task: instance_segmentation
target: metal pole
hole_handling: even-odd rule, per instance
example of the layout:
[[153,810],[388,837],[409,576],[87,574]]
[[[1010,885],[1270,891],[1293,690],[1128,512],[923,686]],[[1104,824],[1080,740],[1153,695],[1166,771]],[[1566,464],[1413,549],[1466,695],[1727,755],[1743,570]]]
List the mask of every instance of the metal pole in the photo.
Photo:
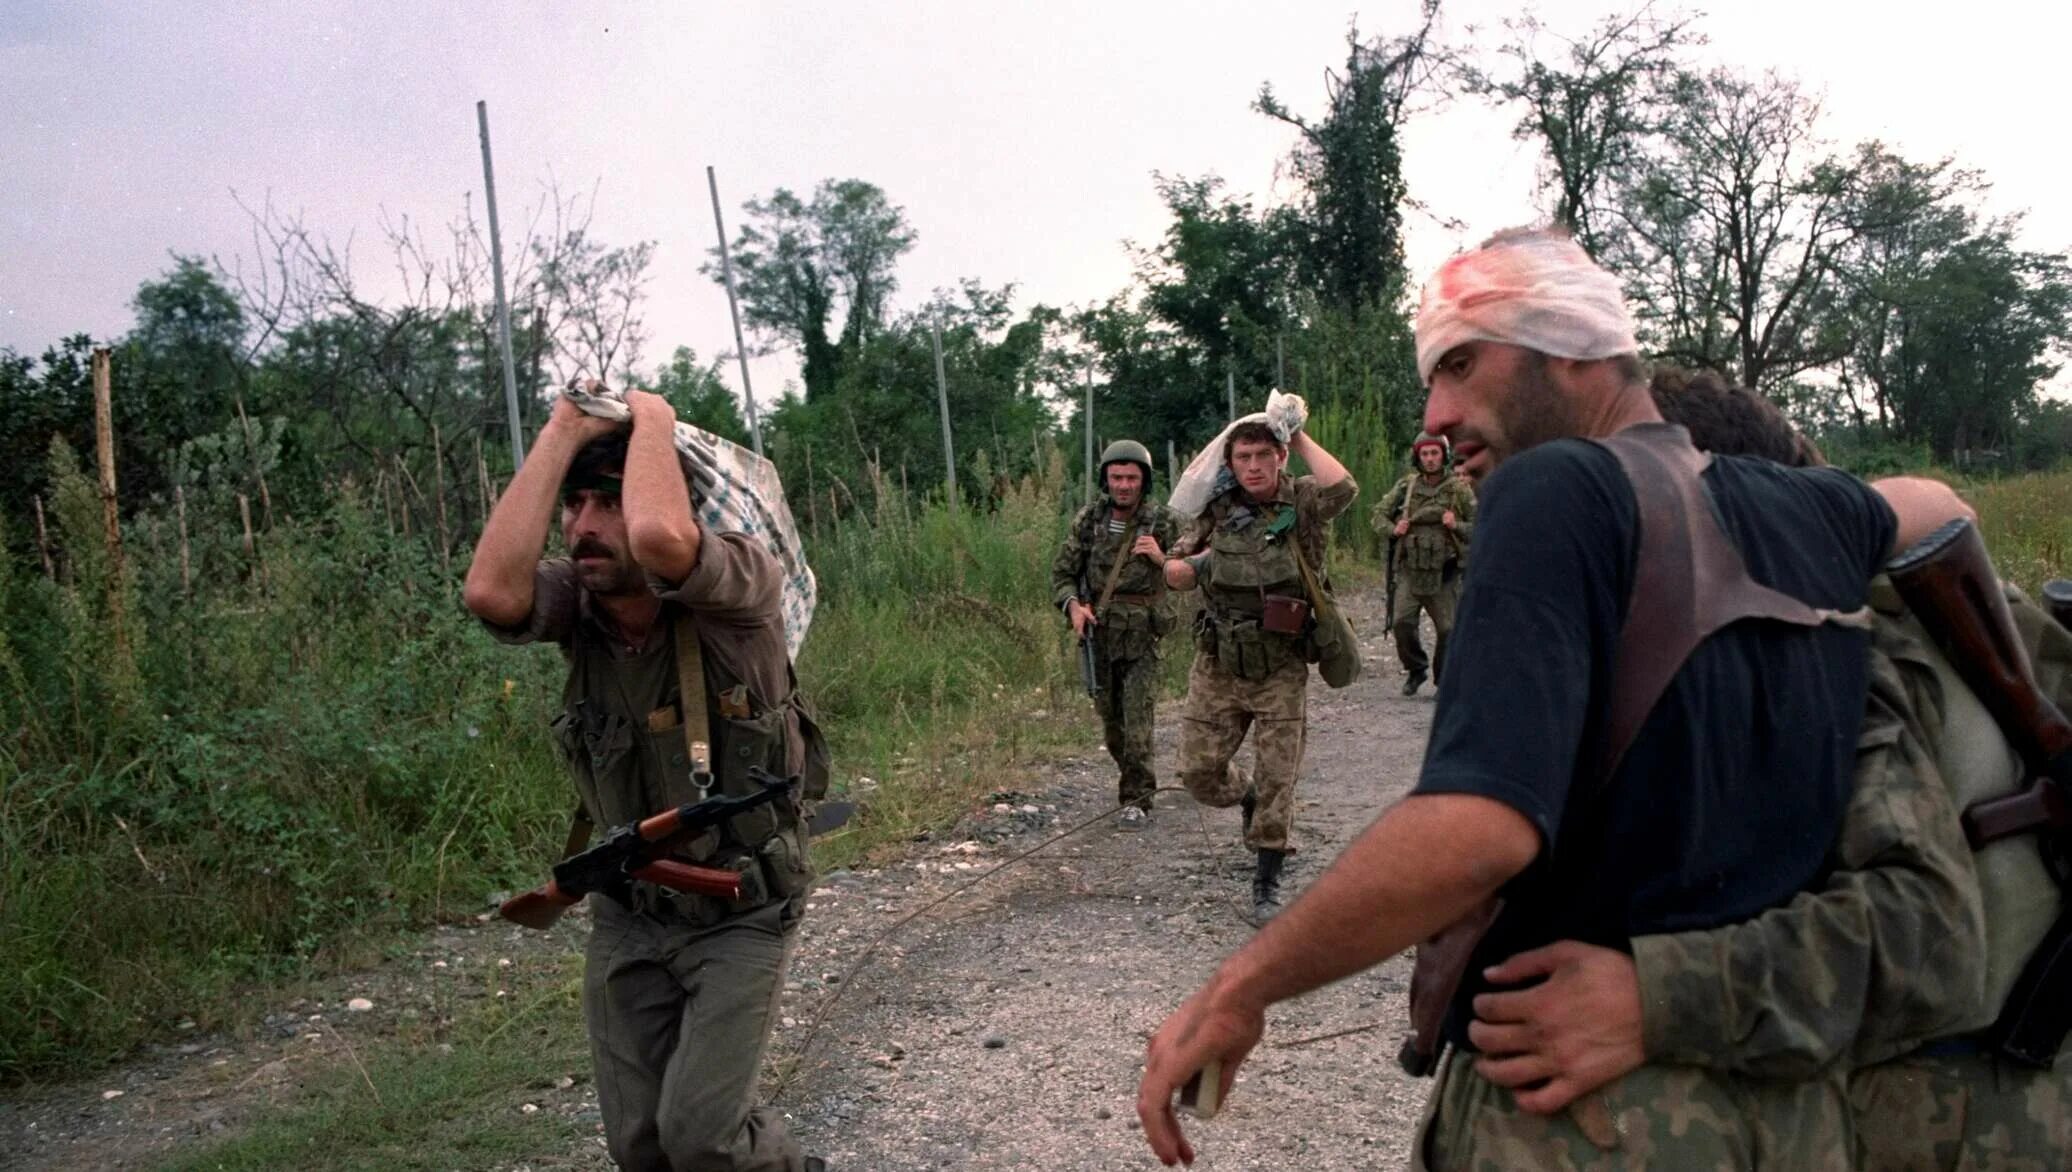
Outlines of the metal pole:
[[1085,426],[1085,491],[1087,503],[1095,501],[1094,488],[1094,431],[1093,368],[1091,355],[1086,361],[1085,376],[1086,380],[1084,420]]
[[1176,450],[1174,442],[1170,437],[1167,441],[1168,489],[1169,494],[1177,485],[1179,476],[1177,466]]
[[1288,391],[1285,374],[1285,362],[1283,336],[1277,332],[1276,337],[1276,349],[1277,375],[1276,388],[1284,393]]
[[1234,382],[1234,372],[1227,361],[1226,366],[1226,391],[1228,407],[1227,422],[1235,421],[1236,417]]
[[940,407],[948,499],[951,508],[955,509],[958,504],[955,461],[945,374],[940,335],[940,310],[931,323],[931,331]]
[[[727,292],[743,386],[743,394],[754,451],[760,456],[763,452],[758,415],[752,391],[730,258],[730,251],[724,227],[714,168],[708,164],[707,173],[722,264],[723,281]],[[945,418],[946,438],[947,434],[947,418]]]
[[500,231],[495,198],[490,137],[485,100],[478,100],[477,111],[485,184],[485,198],[490,226],[492,261],[504,386],[513,458],[514,471],[523,465],[524,441],[520,419],[511,336],[509,311],[501,253]]

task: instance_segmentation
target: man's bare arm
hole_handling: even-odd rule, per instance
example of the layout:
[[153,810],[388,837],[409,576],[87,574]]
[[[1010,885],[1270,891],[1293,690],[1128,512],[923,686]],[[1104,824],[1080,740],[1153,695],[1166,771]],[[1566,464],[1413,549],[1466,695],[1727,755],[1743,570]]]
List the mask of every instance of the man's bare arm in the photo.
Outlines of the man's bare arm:
[[648,392],[628,391],[627,400],[633,416],[633,433],[629,442],[622,502],[631,556],[645,571],[669,583],[683,583],[697,562],[702,531],[693,514],[689,490],[675,444],[675,412],[666,399]]
[[585,414],[567,399],[557,399],[547,425],[541,430],[527,459],[492,509],[479,539],[464,583],[463,602],[471,612],[488,622],[507,627],[521,624],[531,615],[535,570],[558,505],[561,484],[574,457],[584,446],[624,425]]
[[1899,519],[1892,552],[1897,553],[1911,546],[1947,522],[1962,517],[1977,523],[1977,513],[1947,485],[1931,478],[1907,476],[1885,478],[1870,482],[1870,486],[1884,498]]
[[1541,847],[1539,833],[1524,816],[1494,800],[1468,795],[1430,795],[1405,798],[1369,827],[1313,886],[1223,964],[1216,974],[1166,1022],[1151,1042],[1137,1106],[1150,1145],[1164,1163],[1191,1162],[1194,1154],[1179,1131],[1171,1104],[1173,1092],[1212,1059],[1220,1059],[1226,1094],[1242,1061],[1263,1034],[1265,1007],[1368,968],[1398,953],[1461,917],[1531,863]]

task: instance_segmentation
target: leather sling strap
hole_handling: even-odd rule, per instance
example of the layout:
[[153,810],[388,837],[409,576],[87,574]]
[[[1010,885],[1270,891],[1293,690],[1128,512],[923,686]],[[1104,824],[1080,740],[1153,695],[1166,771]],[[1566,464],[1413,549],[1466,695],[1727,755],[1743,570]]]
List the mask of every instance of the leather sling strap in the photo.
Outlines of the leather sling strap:
[[1097,614],[1108,606],[1115,592],[1123,568],[1132,555],[1130,551],[1145,505],[1141,500],[1133,511],[1124,532],[1121,545],[1095,609]]
[[1298,538],[1291,543],[1304,584],[1309,594],[1312,608],[1321,619],[1334,619],[1338,613],[1336,603],[1321,587],[1305,556]]
[[[679,688],[679,710],[685,732],[687,750],[696,775],[710,776],[710,741],[702,651],[693,617],[685,611],[680,613],[674,624],[675,651]],[[561,857],[568,858],[585,848],[594,833],[594,822],[579,802],[574,811]]]
[[702,648],[695,621],[688,610],[680,610],[674,625],[675,650],[679,687],[679,706],[689,758],[694,777],[704,777],[709,785],[711,764],[710,739]]
[[[1597,753],[1569,799],[1570,806],[1594,798],[1610,781],[1647,718],[1683,664],[1705,639],[1740,618],[1770,619],[1808,628],[1830,623],[1868,627],[1868,609],[1845,613],[1815,607],[1753,581],[1739,552],[1719,525],[1700,478],[1710,458],[1691,446],[1687,432],[1677,425],[1644,423],[1597,442],[1615,455],[1635,494],[1639,526],[1632,587],[1611,670],[1608,720]],[[1412,1075],[1430,1074],[1438,1062],[1445,1019],[1477,948],[1502,911],[1502,899],[1492,897],[1418,948],[1409,995],[1413,1031],[1398,1058]]]

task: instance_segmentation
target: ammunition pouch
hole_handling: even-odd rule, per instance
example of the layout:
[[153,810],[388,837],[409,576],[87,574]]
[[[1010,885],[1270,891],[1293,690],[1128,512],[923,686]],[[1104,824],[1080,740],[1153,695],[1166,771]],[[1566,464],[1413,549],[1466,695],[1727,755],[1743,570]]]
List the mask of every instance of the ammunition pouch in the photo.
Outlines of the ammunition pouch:
[[1266,630],[1257,619],[1246,616],[1227,615],[1210,617],[1208,624],[1210,652],[1223,669],[1239,679],[1254,682],[1265,680],[1298,657],[1299,645],[1298,639]]

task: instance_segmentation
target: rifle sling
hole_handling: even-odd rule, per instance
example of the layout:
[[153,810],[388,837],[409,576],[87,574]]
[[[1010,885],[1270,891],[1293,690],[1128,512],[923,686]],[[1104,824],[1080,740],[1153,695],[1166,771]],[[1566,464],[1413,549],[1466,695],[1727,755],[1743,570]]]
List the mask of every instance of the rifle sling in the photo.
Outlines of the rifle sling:
[[[690,760],[696,773],[709,776],[710,742],[702,650],[694,620],[688,610],[680,611],[674,625],[675,653],[679,687],[678,705]],[[594,822],[579,802],[574,810],[561,858],[572,857],[586,847],[594,833]]]
[[1118,555],[1111,568],[1095,610],[1097,615],[1109,605],[1117,587],[1122,569],[1132,555],[1130,551],[1145,504],[1141,499],[1133,511],[1124,532]]
[[[1739,619],[1758,617],[1810,628],[1829,623],[1867,627],[1868,611],[1843,613],[1817,608],[1754,581],[1713,511],[1700,477],[1710,458],[1692,447],[1683,427],[1645,423],[1596,442],[1614,454],[1634,491],[1639,514],[1633,584],[1612,665],[1605,736],[1569,798],[1570,804],[1592,800],[1605,789],[1647,718],[1689,656],[1711,635]],[[1439,1059],[1446,1016],[1483,936],[1494,926],[1502,909],[1501,897],[1493,897],[1418,947],[1409,998],[1414,1033],[1398,1058],[1412,1074],[1431,1074]]]

